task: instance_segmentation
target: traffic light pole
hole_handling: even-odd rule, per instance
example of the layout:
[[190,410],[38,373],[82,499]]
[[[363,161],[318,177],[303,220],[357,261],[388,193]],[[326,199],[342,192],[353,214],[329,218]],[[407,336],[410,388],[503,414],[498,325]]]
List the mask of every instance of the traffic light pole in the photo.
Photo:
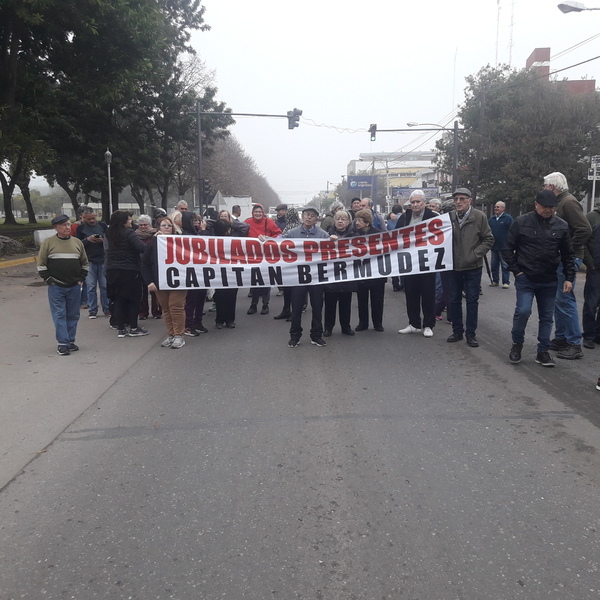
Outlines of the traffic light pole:
[[204,184],[202,157],[202,139],[201,116],[246,116],[257,117],[288,118],[288,128],[292,129],[299,126],[299,121],[302,114],[302,110],[295,108],[285,115],[248,113],[218,112],[206,112],[200,110],[200,100],[197,100],[196,112],[198,143],[198,193],[200,214],[203,215],[204,209],[204,205],[208,209],[207,195],[205,191],[206,186]]

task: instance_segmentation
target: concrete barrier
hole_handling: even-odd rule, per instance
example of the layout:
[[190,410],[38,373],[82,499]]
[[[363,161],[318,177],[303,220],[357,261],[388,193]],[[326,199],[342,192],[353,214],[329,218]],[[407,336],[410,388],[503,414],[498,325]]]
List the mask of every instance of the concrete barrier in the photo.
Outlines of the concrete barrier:
[[38,230],[40,229],[34,231],[34,242],[36,249],[40,250],[39,249],[42,241],[47,238],[50,237],[56,233],[55,229],[43,230]]

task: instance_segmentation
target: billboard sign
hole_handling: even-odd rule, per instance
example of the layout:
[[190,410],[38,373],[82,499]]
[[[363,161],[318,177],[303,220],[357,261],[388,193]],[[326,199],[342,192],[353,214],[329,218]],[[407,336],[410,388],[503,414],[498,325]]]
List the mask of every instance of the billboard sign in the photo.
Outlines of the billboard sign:
[[373,176],[368,176],[361,175],[359,176],[348,176],[348,190],[356,190],[373,187]]

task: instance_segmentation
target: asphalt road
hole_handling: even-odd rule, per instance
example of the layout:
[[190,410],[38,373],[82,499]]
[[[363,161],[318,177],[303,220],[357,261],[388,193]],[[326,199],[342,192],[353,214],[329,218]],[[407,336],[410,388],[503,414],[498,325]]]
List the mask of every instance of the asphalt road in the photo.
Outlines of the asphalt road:
[[311,346],[306,335],[297,349],[287,349],[287,324],[273,320],[282,298],[273,298],[271,316],[246,316],[247,298],[239,295],[237,329],[208,332],[177,351],[158,347],[163,334],[161,321],[148,321],[150,337],[119,340],[102,320],[82,322],[79,354],[64,358],[38,350],[49,341],[37,339],[32,355],[37,368],[59,367],[61,374],[46,389],[55,402],[65,403],[89,379],[97,391],[89,406],[0,492],[0,597],[10,599],[285,599],[322,600],[437,599],[599,599],[600,393],[593,389],[599,370],[600,347],[579,361],[559,361],[553,370],[534,364],[535,328],[531,326],[521,365],[507,363],[514,290],[483,288],[478,349],[445,342],[451,326],[440,322],[432,339],[396,333],[406,322],[403,294],[387,291],[384,334],[368,330],[350,338],[335,331],[326,348]]

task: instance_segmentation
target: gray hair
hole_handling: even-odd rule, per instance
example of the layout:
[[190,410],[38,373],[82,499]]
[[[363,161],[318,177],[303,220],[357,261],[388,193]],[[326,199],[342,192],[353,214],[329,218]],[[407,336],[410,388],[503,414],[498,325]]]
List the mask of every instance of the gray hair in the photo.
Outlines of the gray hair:
[[96,214],[96,210],[93,208],[89,206],[84,206],[80,208],[80,215]]
[[139,224],[141,223],[152,224],[152,220],[150,216],[143,214],[137,218],[137,223]]
[[339,215],[344,216],[351,221],[352,221],[352,218],[348,211],[344,209],[340,209],[339,212],[338,210],[334,216],[334,219],[339,216]]
[[415,196],[419,196],[423,199],[425,199],[425,194],[422,190],[418,189],[412,192],[409,197],[409,200]]
[[429,199],[429,204],[435,204],[439,210],[440,207],[441,209],[442,202],[439,198]]
[[344,206],[341,202],[336,202],[331,203],[330,211],[332,215],[335,215],[335,213],[346,208]]
[[560,192],[564,191],[568,191],[568,184],[566,178],[562,173],[558,172],[554,172],[549,174],[544,177],[544,185],[551,185]]
[[188,203],[184,200],[181,200],[177,203],[176,207],[182,206],[187,208],[188,207]]

